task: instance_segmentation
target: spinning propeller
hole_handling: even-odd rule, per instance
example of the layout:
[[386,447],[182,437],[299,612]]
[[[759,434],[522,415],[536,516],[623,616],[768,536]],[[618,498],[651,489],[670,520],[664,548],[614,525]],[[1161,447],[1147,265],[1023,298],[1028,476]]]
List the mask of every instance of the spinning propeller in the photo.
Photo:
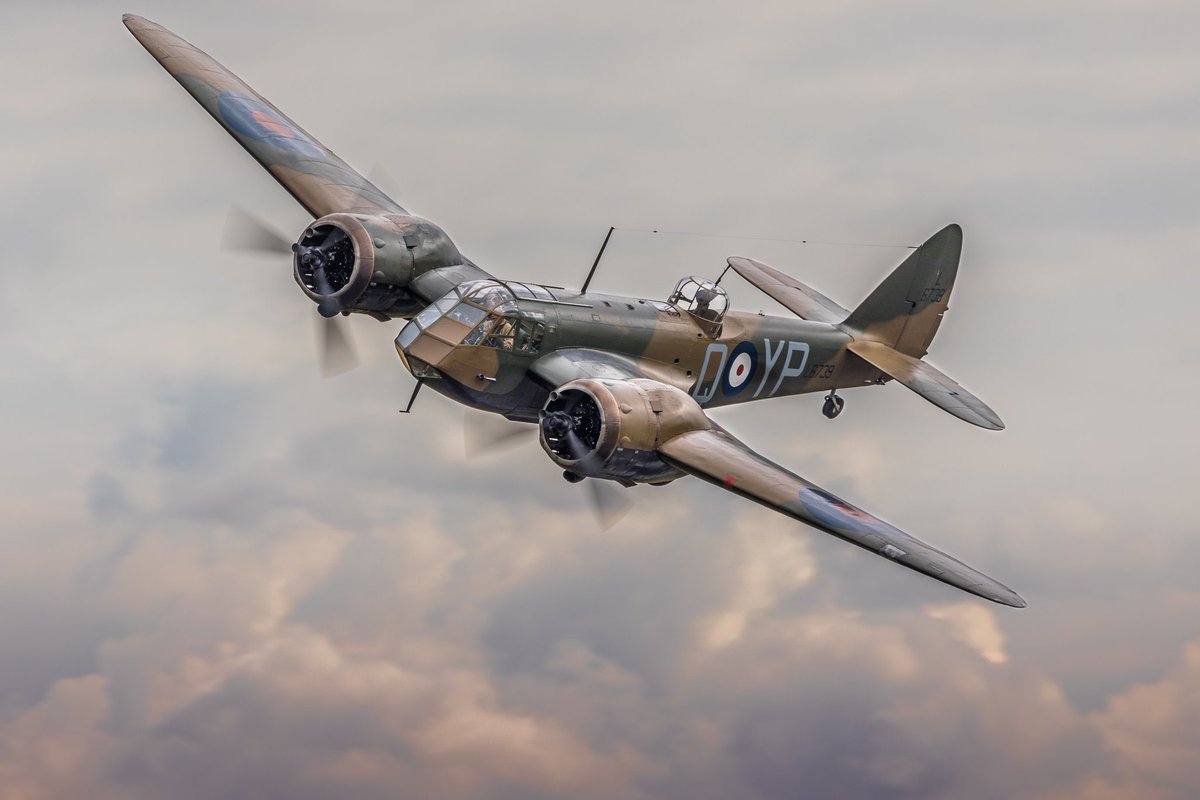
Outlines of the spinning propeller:
[[330,272],[340,269],[341,254],[352,245],[345,233],[337,229],[316,231],[307,229],[300,242],[293,243],[288,238],[240,207],[234,206],[230,208],[222,238],[222,246],[224,250],[276,255],[292,252],[306,273],[311,274],[314,289],[321,297],[317,306],[319,317],[319,356],[322,373],[327,378],[355,368],[358,361],[348,333],[340,316],[342,309],[334,295],[336,291],[330,279]]
[[[467,458],[475,459],[507,450],[529,441],[538,435],[540,429],[530,425],[512,422],[491,414],[480,414],[467,411],[464,424],[464,439]],[[625,488],[610,480],[594,478],[586,481],[589,500],[594,515],[603,530],[607,530],[620,521],[633,506],[633,498]],[[562,432],[578,454],[575,458],[585,462],[591,450],[575,431],[575,423],[555,416],[553,424],[544,421],[543,425],[566,425]],[[584,476],[566,472],[565,476],[572,483],[584,482]]]

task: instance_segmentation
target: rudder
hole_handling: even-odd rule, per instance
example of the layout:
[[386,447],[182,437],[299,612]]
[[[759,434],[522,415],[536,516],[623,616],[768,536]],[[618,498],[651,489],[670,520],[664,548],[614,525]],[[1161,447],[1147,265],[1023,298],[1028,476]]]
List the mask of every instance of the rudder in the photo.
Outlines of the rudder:
[[961,254],[963,233],[960,225],[951,224],[939,231],[919,247],[878,286],[846,319],[843,325],[853,332],[887,344],[900,352],[918,359],[925,355],[947,309]]

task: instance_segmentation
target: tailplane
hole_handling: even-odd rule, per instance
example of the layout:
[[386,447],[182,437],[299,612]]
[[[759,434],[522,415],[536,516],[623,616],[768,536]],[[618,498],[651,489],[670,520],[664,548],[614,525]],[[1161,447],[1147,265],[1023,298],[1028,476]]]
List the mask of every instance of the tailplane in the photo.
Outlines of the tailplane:
[[962,229],[955,223],[944,228],[919,247],[877,287],[844,321],[843,326],[856,335],[883,342],[899,352],[919,359],[925,355],[947,309],[950,295],[957,272],[962,246]]
[[1001,430],[1005,425],[994,411],[960,385],[926,362],[922,361],[947,309],[961,254],[962,229],[951,223],[919,247],[877,287],[842,323],[842,327],[856,339],[846,346],[854,354],[930,402],[964,421],[991,430]]
[[990,430],[1002,430],[1005,426],[999,416],[982,401],[956,382],[925,361],[904,354],[882,343],[862,340],[850,342],[848,349],[853,353],[923,398],[956,417],[977,426]]

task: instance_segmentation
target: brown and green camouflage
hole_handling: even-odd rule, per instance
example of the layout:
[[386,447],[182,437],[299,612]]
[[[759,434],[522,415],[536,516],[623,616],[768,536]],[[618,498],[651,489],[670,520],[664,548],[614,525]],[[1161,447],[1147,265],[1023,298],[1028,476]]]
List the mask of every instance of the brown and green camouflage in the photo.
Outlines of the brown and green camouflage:
[[852,312],[771,266],[747,258],[731,257],[728,266],[797,315],[788,318],[728,310],[726,293],[714,282],[686,277],[666,300],[588,293],[495,278],[465,257],[439,226],[410,214],[215,60],[159,25],[127,14],[123,22],[160,64],[315,218],[293,246],[294,279],[325,317],[353,313],[409,320],[395,341],[400,359],[420,382],[466,405],[538,426],[543,448],[573,482],[587,478],[624,484],[663,483],[691,474],[932,577],[1001,604],[1023,608],[1025,602],[1007,587],[758,455],[707,417],[706,409],[776,397],[826,391],[826,415],[836,416],[844,401],[834,392],[896,380],[949,413],[981,427],[999,431],[1004,424],[983,402],[922,360],[945,314],[960,260],[963,231],[950,224],[917,248]]

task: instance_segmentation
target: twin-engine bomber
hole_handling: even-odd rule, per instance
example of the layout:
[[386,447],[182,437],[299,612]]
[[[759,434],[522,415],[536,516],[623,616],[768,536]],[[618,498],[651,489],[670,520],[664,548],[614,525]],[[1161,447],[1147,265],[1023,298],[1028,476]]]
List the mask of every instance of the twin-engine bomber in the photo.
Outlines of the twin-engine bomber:
[[315,219],[293,244],[260,230],[249,234],[249,245],[291,252],[296,282],[324,320],[326,366],[344,363],[348,349],[337,319],[352,312],[407,321],[394,342],[400,359],[417,381],[467,406],[535,426],[543,448],[569,481],[609,487],[662,484],[690,474],[947,584],[1001,604],[1023,608],[1026,602],[1008,587],[757,454],[710,418],[706,409],[774,397],[825,391],[824,415],[835,419],[845,407],[839,390],[897,381],[948,413],[984,429],[1001,430],[1004,424],[989,407],[923,359],[947,308],[961,255],[962,230],[949,224],[914,251],[853,311],[764,263],[732,256],[727,266],[796,315],[796,319],[730,310],[720,279],[683,278],[664,302],[581,291],[499,279],[467,259],[439,226],[411,214],[215,60],[163,27],[131,14],[123,22],[142,45]]

